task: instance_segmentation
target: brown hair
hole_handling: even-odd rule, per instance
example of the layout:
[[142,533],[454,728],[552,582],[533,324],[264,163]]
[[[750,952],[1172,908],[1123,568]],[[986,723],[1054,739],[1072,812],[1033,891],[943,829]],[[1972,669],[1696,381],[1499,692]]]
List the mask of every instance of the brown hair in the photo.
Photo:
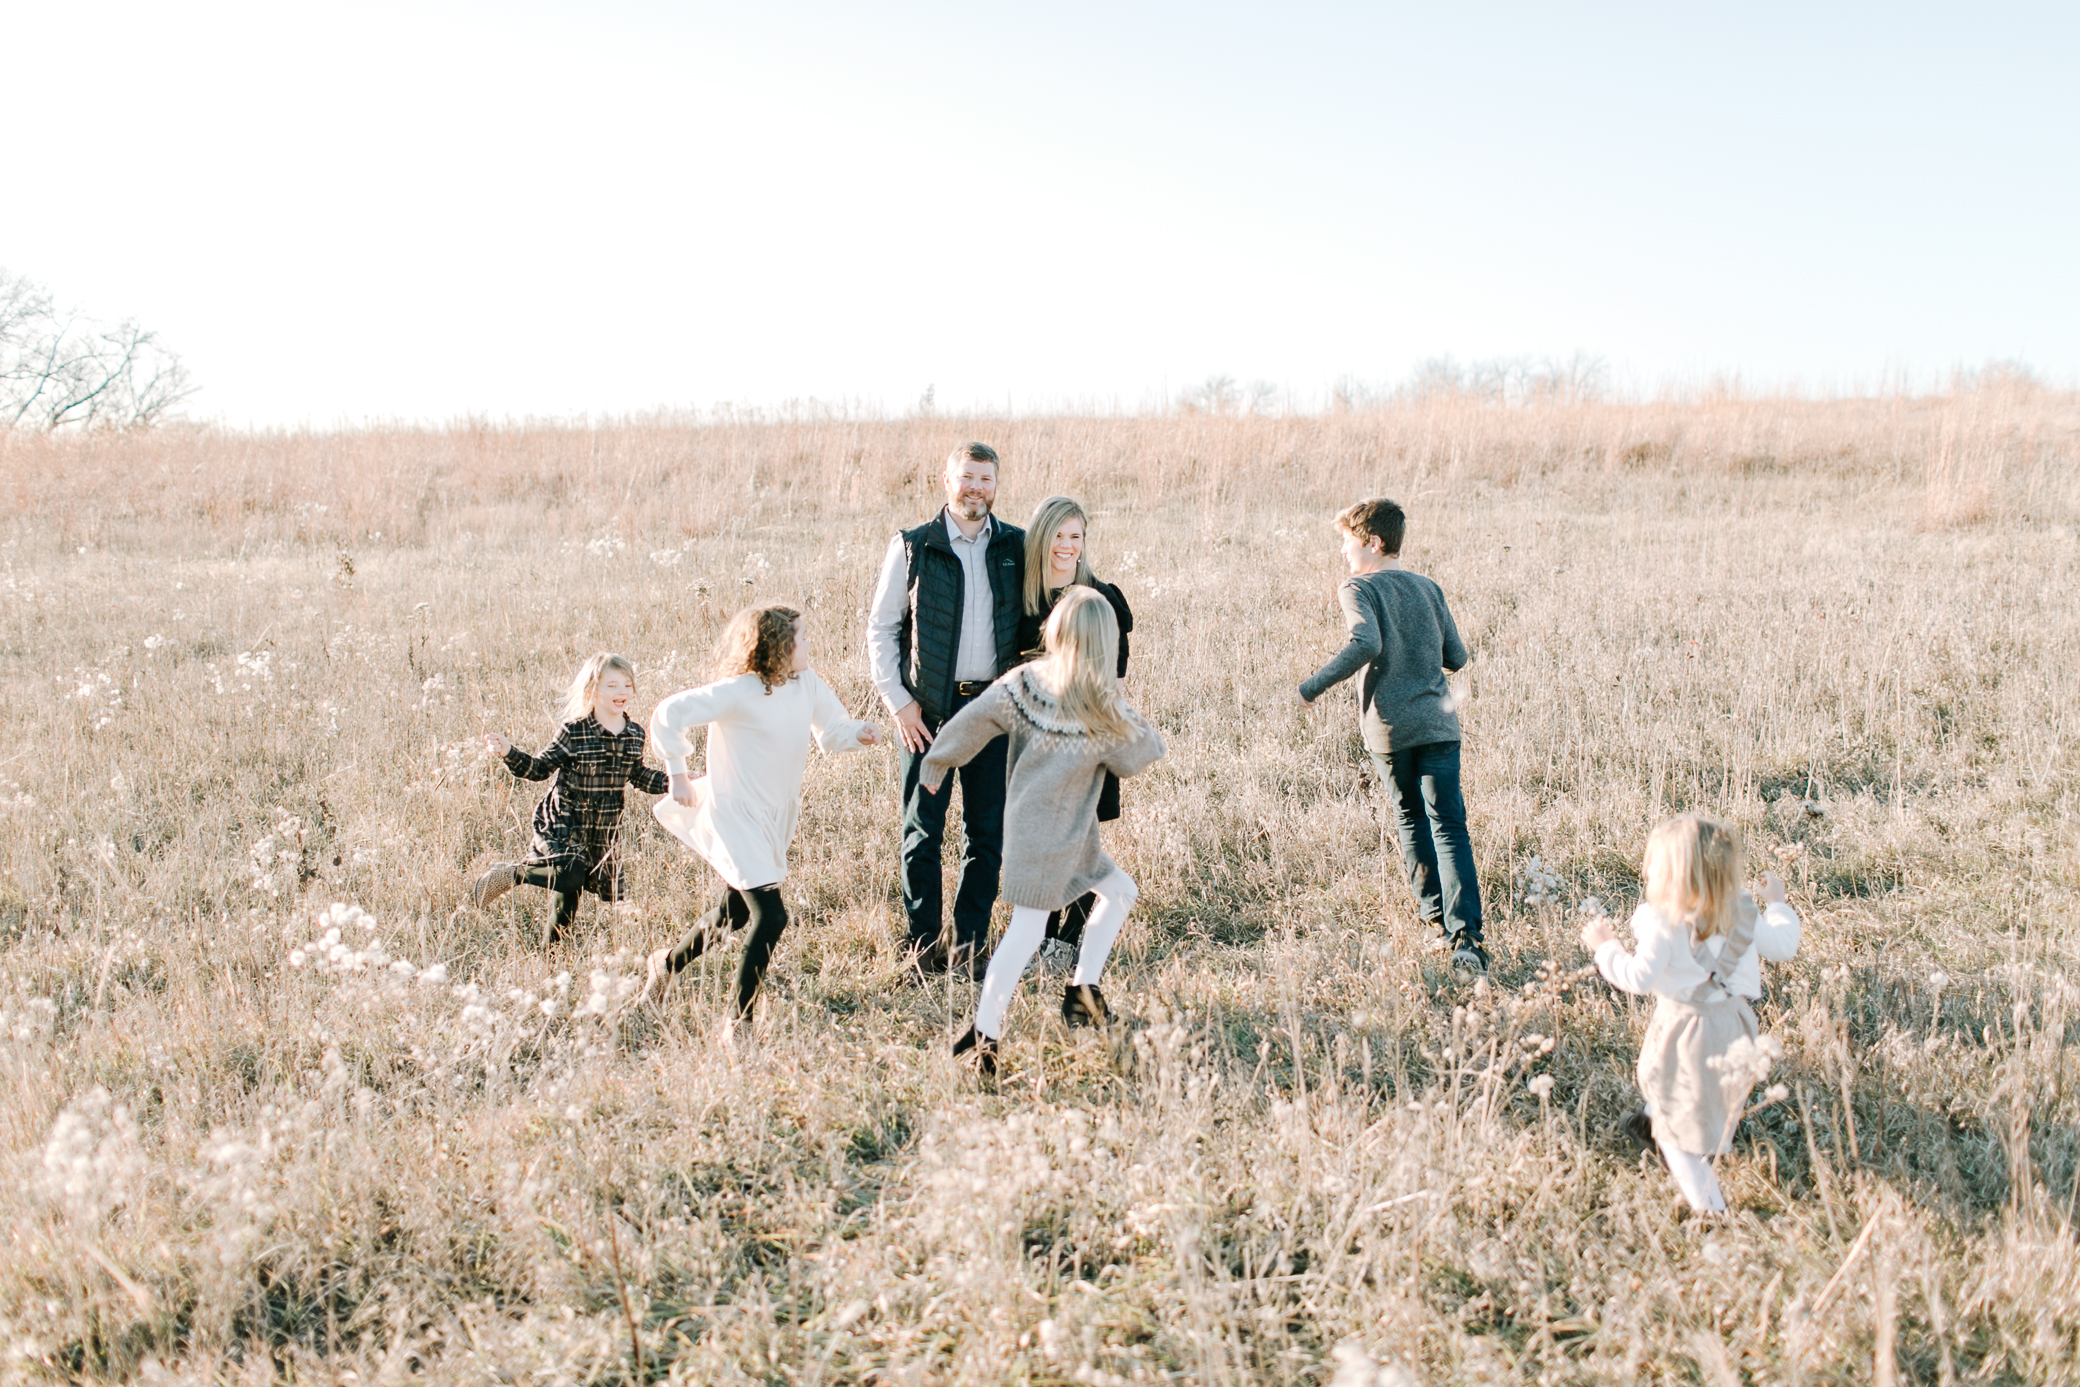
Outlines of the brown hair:
[[996,451],[988,444],[972,440],[955,448],[946,459],[945,468],[949,473],[966,462],[987,463],[993,467],[1000,467],[1000,460]]
[[1643,865],[1647,900],[1671,925],[1686,926],[1695,942],[1703,942],[1730,930],[1735,922],[1740,894],[1741,842],[1737,827],[1701,814],[1689,813],[1672,818],[1655,828],[1649,836]]
[[1335,520],[1337,527],[1365,541],[1376,539],[1380,541],[1383,555],[1398,555],[1402,547],[1406,523],[1405,511],[1394,501],[1383,497],[1357,502],[1339,513]]
[[716,677],[728,678],[747,673],[758,676],[766,693],[793,677],[792,665],[802,613],[799,609],[783,606],[742,609],[730,619],[717,645]]

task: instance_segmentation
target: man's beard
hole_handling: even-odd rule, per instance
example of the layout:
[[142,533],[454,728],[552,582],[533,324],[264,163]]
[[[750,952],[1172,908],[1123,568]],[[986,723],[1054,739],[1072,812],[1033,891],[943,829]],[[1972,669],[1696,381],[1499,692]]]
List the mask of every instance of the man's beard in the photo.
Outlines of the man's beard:
[[965,495],[952,502],[950,507],[959,518],[970,521],[974,521],[982,519],[991,513],[991,502],[979,496]]

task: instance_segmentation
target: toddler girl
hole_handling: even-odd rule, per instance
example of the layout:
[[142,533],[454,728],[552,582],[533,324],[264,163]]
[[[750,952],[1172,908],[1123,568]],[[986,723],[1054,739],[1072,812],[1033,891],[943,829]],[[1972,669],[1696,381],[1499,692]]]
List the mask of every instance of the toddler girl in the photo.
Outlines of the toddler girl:
[[[644,996],[652,995],[728,930],[752,926],[737,975],[734,1017],[749,1019],[769,961],[789,920],[779,893],[800,810],[800,793],[811,735],[822,752],[835,753],[877,744],[875,725],[850,718],[835,694],[811,667],[808,622],[796,608],[775,606],[740,611],[724,630],[716,682],[675,694],[661,703],[653,714],[659,747],[670,773],[670,795],[653,809],[662,826],[701,855],[725,881],[723,897],[674,945],[651,954]],[[706,725],[706,775],[694,780],[688,770],[692,730]]]
[[570,926],[583,891],[589,890],[608,903],[621,898],[625,884],[617,840],[625,784],[645,793],[661,794],[667,787],[665,775],[643,763],[647,737],[643,725],[627,715],[636,691],[634,666],[621,655],[602,652],[587,659],[570,685],[560,717],[563,725],[554,743],[537,757],[529,755],[495,732],[484,736],[487,749],[520,779],[553,781],[533,815],[533,837],[527,858],[522,863],[496,863],[473,884],[476,903],[485,908],[520,883],[544,887],[556,893],[556,908],[544,942],[556,941]]
[[[1724,1212],[1726,1205],[1709,1158],[1727,1151],[1755,1079],[1747,1064],[1727,1063],[1728,1052],[1744,1039],[1752,1046],[1759,1036],[1756,1018],[1739,985],[1757,988],[1754,958],[1758,913],[1754,900],[1739,887],[1741,845],[1734,827],[1701,815],[1687,813],[1658,826],[1649,837],[1643,867],[1645,898],[1630,922],[1638,948],[1629,955],[1617,941],[1607,918],[1585,925],[1581,936],[1606,980],[1623,991],[1658,998],[1635,1068],[1653,1137],[1688,1204],[1697,1211]],[[1764,887],[1772,917],[1791,913],[1773,876]],[[1785,921],[1773,917],[1769,928],[1781,934]],[[1789,922],[1795,949],[1796,915]]]
[[1061,1013],[1069,1025],[1105,1025],[1112,1017],[1098,986],[1107,956],[1138,894],[1135,883],[1103,852],[1096,811],[1106,772],[1129,778],[1165,754],[1161,737],[1121,697],[1116,671],[1120,624],[1105,597],[1078,584],[1066,589],[1045,621],[1043,657],[1004,676],[942,726],[921,768],[924,789],[936,794],[947,776],[999,735],[1009,734],[1002,895],[1013,907],[1011,921],[989,964],[973,1024],[953,1045],[956,1056],[973,1050],[984,1076],[994,1076],[1003,1018],[1016,984],[1042,943],[1048,916],[1090,891],[1097,901],[1083,932],[1077,967],[1065,992]]

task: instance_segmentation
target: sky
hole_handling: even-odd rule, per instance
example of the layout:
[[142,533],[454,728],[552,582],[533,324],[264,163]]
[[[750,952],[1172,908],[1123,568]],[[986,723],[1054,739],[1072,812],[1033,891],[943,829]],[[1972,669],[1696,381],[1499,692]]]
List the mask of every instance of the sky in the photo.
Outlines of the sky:
[[1560,4],[881,3],[292,5],[1,0],[0,128],[14,132],[0,185],[0,263],[95,317],[138,319],[180,352],[201,388],[188,413],[237,426],[323,427],[828,403],[879,413],[939,410],[1158,409],[1209,376],[1269,382],[1301,408],[1321,402],[1340,378],[1389,385],[1428,359],[1601,357],[1618,389],[1644,395],[1713,381],[1838,393],[1937,382],[1956,369],[2017,360],[2062,385],[2080,374],[2080,5]]

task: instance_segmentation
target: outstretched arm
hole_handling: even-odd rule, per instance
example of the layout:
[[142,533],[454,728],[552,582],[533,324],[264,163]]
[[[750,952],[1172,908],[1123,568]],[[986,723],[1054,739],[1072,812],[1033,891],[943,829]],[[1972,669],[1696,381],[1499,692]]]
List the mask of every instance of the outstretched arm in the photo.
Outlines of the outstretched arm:
[[1299,687],[1299,695],[1303,702],[1312,703],[1330,688],[1348,678],[1378,658],[1382,647],[1381,635],[1358,580],[1350,577],[1339,586],[1338,600],[1349,635],[1345,646]]
[[1679,941],[1650,908],[1644,906],[1632,917],[1637,950],[1629,955],[1615,938],[1606,936],[1595,948],[1595,964],[1608,983],[1622,990],[1639,996],[1650,992],[1673,960]]
[[1012,714],[1009,694],[1002,683],[996,683],[942,725],[922,765],[922,783],[928,791],[936,793],[950,770],[968,764],[991,740],[1010,731]]
[[546,780],[568,763],[574,753],[568,728],[560,732],[556,740],[537,757],[509,744],[502,759],[507,768],[518,778],[534,781]]
[[869,722],[852,719],[834,692],[812,669],[801,676],[808,686],[812,730],[819,750],[827,754],[847,752],[876,744],[878,738],[877,728]]
[[1162,757],[1167,751],[1160,735],[1140,714],[1129,709],[1127,715],[1131,731],[1127,739],[1107,752],[1102,761],[1103,766],[1122,779],[1134,776]]
[[652,717],[651,734],[671,776],[685,776],[693,750],[692,733],[700,727],[716,721],[733,707],[743,685],[731,679],[676,693],[659,704]]

